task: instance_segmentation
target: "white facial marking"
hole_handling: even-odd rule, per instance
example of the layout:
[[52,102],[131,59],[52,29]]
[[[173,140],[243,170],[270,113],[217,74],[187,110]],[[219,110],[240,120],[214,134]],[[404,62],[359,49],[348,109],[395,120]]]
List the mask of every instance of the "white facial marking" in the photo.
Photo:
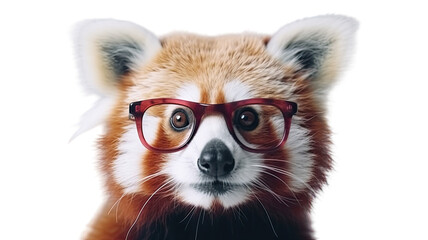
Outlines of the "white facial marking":
[[234,189],[233,191],[229,192],[226,194],[220,195],[218,198],[219,200],[225,208],[229,208],[240,204],[247,200],[249,198],[250,192],[245,188],[240,188],[238,189]]
[[298,117],[294,116],[292,122],[290,129],[289,135],[287,141],[285,145],[288,150],[290,155],[289,158],[290,163],[289,166],[291,174],[291,182],[290,186],[294,192],[298,192],[304,190],[308,185],[308,183],[312,177],[312,170],[314,162],[313,156],[310,152],[311,149],[309,144],[311,140],[308,134],[308,130],[300,126]]
[[160,118],[153,116],[149,115],[147,112],[143,115],[142,122],[143,134],[146,141],[149,145],[153,144],[156,139],[158,129],[157,125],[158,127],[160,120]]
[[205,209],[209,209],[211,206],[215,198],[214,196],[207,194],[197,190],[193,187],[188,185],[184,185],[178,189],[180,199],[186,203],[187,203],[194,206],[201,207]]
[[226,101],[229,102],[237,101],[252,98],[251,89],[249,86],[237,80],[233,80],[225,84],[224,89],[224,93]]
[[188,101],[197,102],[200,100],[200,91],[197,85],[193,84],[186,84],[178,90],[177,94],[177,98],[180,99]]
[[141,165],[142,157],[146,150],[142,145],[139,139],[138,135],[137,130],[134,124],[129,126],[124,134],[119,141],[118,151],[119,153],[113,164],[113,172],[116,182],[120,184],[124,189],[124,193],[131,193],[138,192],[139,188],[139,182],[142,177],[142,163]]

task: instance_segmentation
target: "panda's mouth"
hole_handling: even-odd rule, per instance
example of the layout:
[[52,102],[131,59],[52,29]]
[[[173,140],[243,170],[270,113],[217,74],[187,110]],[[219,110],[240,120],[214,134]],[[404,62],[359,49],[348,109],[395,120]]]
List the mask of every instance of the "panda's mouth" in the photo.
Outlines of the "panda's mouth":
[[217,180],[214,181],[205,183],[194,184],[190,185],[197,190],[207,194],[210,194],[216,196],[225,194],[237,188],[243,187],[240,185],[234,184],[221,181]]

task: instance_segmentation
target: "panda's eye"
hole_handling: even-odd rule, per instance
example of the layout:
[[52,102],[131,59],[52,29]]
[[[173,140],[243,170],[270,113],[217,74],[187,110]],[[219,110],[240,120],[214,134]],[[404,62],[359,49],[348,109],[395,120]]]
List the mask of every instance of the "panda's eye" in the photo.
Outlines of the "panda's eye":
[[259,119],[258,114],[253,108],[247,107],[245,108],[239,109],[235,115],[234,124],[240,129],[247,131],[251,131],[255,129],[256,129],[259,124]]
[[176,131],[181,131],[185,129],[189,126],[189,119],[188,115],[184,109],[179,108],[175,110],[174,111],[171,116],[170,120],[170,124],[172,128]]

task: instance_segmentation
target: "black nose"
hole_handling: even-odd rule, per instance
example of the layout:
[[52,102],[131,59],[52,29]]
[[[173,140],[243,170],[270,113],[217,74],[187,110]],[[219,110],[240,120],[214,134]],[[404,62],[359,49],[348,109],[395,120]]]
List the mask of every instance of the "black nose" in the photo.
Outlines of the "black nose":
[[217,177],[224,176],[228,174],[234,169],[235,161],[229,149],[221,140],[217,139],[213,139],[206,144],[202,151],[200,156],[198,160],[198,166],[201,172],[208,175],[213,177]]

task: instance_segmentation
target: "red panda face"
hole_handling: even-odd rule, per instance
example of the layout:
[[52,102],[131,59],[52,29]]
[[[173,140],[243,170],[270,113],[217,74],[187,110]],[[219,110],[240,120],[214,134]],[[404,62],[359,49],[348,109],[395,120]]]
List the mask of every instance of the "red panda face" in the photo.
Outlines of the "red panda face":
[[[250,34],[204,37],[188,34],[173,34],[159,40],[145,29],[130,23],[108,20],[96,22],[81,31],[87,42],[80,48],[92,54],[81,61],[89,67],[83,67],[89,77],[95,79],[88,85],[103,95],[104,112],[106,129],[99,143],[102,159],[101,163],[112,202],[124,199],[128,209],[134,209],[132,220],[148,204],[164,212],[172,211],[178,206],[203,209],[214,212],[219,209],[227,210],[260,203],[266,211],[272,211],[276,206],[309,208],[312,197],[326,180],[326,173],[331,167],[329,130],[324,115],[325,94],[347,58],[355,27],[354,21],[344,17],[327,16],[305,20],[288,25],[271,37]],[[245,150],[231,134],[224,112],[208,112],[200,120],[199,125],[190,142],[182,149],[172,152],[151,151],[141,143],[135,121],[129,119],[128,104],[138,101],[159,98],[171,98],[206,104],[221,104],[256,98],[264,98],[295,102],[300,110],[292,118],[286,143],[273,151],[254,152]],[[146,141],[155,146],[164,146],[166,141],[179,147],[192,133],[186,130],[194,124],[194,114],[190,109],[177,105],[170,105],[162,108],[154,109],[142,118],[143,132]],[[261,114],[257,106],[234,110],[233,124],[240,124],[250,143],[264,144],[275,139],[283,132],[284,120],[273,112]]]
[[[163,41],[163,47],[155,61],[138,74],[129,76],[118,107],[113,118],[123,122],[118,136],[113,137],[120,140],[109,148],[116,148],[120,154],[112,161],[114,179],[126,193],[138,193],[150,188],[148,194],[160,187],[155,180],[163,177],[175,200],[183,203],[208,209],[216,203],[225,208],[237,206],[257,197],[257,192],[268,192],[272,198],[285,198],[294,199],[293,194],[308,190],[309,183],[313,176],[314,157],[310,134],[311,130],[301,124],[302,116],[298,114],[293,120],[288,141],[284,147],[268,153],[254,153],[243,150],[230,134],[224,118],[221,114],[216,113],[204,116],[196,133],[186,148],[174,153],[153,153],[143,147],[139,140],[134,122],[128,120],[126,108],[131,101],[166,97],[202,103],[219,104],[254,98],[268,98],[295,101],[307,104],[302,109],[310,108],[316,111],[320,108],[311,97],[303,78],[295,74],[293,69],[282,65],[267,53],[264,38],[257,36],[230,36],[214,39],[185,35],[171,36]],[[152,119],[147,121],[145,129],[150,140],[159,141],[169,140],[174,132],[169,125],[170,121],[158,121]],[[230,168],[226,174],[214,178],[201,169],[201,160],[208,155],[216,155],[218,162],[229,161]],[[274,129],[257,137],[259,141],[268,141],[276,134]],[[174,107],[163,112],[162,119],[169,119],[179,107]],[[327,133],[323,118],[318,118],[323,128],[315,130]],[[171,57],[170,51],[178,51],[182,55]],[[112,137],[115,133],[106,132],[107,136]],[[120,124],[114,121],[111,128]],[[303,102],[298,98],[309,98]],[[188,51],[193,48],[198,51]]]

